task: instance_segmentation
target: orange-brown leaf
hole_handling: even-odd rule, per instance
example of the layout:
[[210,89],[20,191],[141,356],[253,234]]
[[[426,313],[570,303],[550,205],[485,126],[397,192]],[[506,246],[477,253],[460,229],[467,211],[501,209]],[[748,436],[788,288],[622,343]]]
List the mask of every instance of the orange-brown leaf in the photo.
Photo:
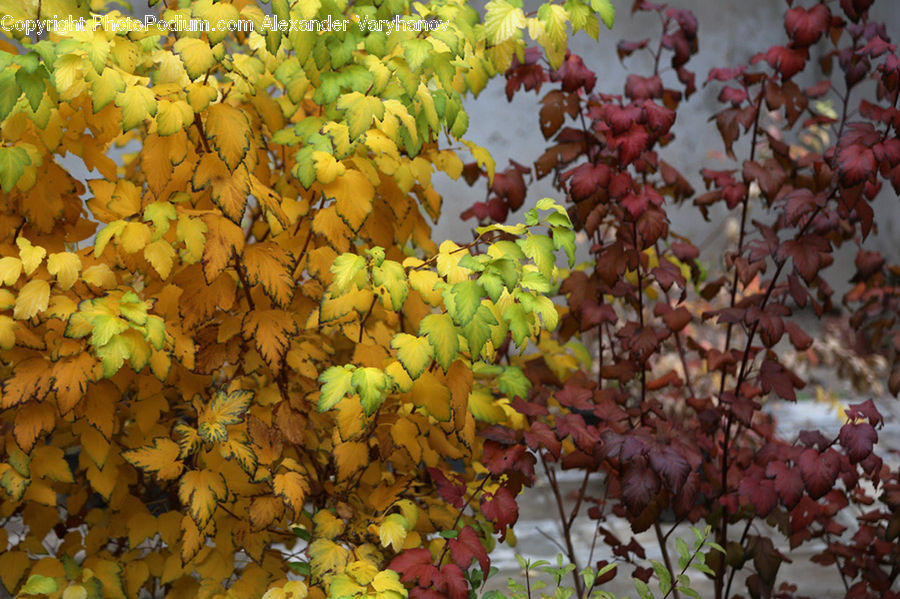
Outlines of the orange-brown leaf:
[[255,498],[250,505],[249,510],[250,523],[254,530],[262,530],[271,524],[275,519],[280,517],[284,509],[284,504],[276,497],[272,495],[264,495]]
[[21,404],[31,398],[42,400],[50,390],[52,381],[51,376],[51,365],[42,357],[31,357],[18,362],[14,368],[12,376],[2,383],[2,397],[0,397],[0,408],[5,409]]
[[247,313],[242,324],[242,332],[245,339],[253,341],[259,353],[273,372],[279,371],[290,343],[290,337],[297,333],[296,325],[290,313],[282,310],[254,310]]
[[292,258],[276,243],[269,241],[248,245],[244,251],[241,259],[250,282],[254,284],[262,284],[265,293],[276,303],[281,307],[285,307],[290,303],[294,289],[294,281],[292,275]]
[[63,416],[73,409],[86,393],[88,381],[92,379],[92,370],[97,362],[89,352],[83,352],[75,356],[61,359],[54,363],[52,370],[53,375],[58,407]]
[[290,471],[277,474],[274,478],[273,487],[274,495],[282,498],[285,504],[296,514],[302,511],[306,496],[309,491],[308,482],[300,473]]
[[166,437],[158,437],[153,440],[151,445],[129,450],[122,451],[122,457],[131,464],[147,472],[154,473],[162,480],[168,480],[177,478],[183,470],[183,463],[179,460],[180,448],[178,444]]
[[208,229],[202,262],[204,275],[208,283],[213,281],[226,267],[235,252],[239,254],[244,251],[245,239],[242,229],[237,225],[227,219],[215,214],[204,215],[203,220]]
[[240,224],[245,211],[250,188],[245,167],[239,168],[233,172],[214,154],[204,154],[197,166],[192,179],[192,186],[195,192],[209,188],[211,200],[221,209],[225,216],[235,223]]
[[369,457],[368,446],[363,442],[345,442],[336,446],[333,452],[338,472],[338,480],[344,480],[348,479],[361,468],[369,464]]
[[55,426],[55,411],[52,405],[47,402],[30,401],[17,408],[14,422],[13,435],[20,448],[26,453],[30,452],[40,435],[53,430]]

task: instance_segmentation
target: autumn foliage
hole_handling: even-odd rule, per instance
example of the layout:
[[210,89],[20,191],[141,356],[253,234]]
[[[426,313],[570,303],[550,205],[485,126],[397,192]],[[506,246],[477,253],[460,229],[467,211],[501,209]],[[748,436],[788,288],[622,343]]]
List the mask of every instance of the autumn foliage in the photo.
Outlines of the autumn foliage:
[[[719,163],[701,170],[703,189],[698,191],[666,158],[679,147],[673,131],[679,108],[697,91],[698,82],[689,62],[698,49],[698,22],[688,10],[636,0],[633,10],[652,15],[662,28],[655,39],[618,42],[618,56],[625,64],[633,53],[650,53],[652,71],[628,74],[623,93],[599,88],[597,78],[579,57],[569,53],[559,68],[547,68],[538,52],[525,52],[506,73],[508,96],[531,91],[541,94],[540,128],[549,146],[533,165],[536,177],[551,177],[590,253],[590,262],[566,275],[558,294],[567,304],[558,333],[558,342],[581,341],[594,369],[556,369],[565,352],[545,353],[528,362],[524,372],[534,385],[528,397],[511,404],[529,422],[526,427],[498,426],[484,432],[493,451],[531,450],[555,493],[564,546],[572,563],[578,562],[570,533],[579,514],[595,522],[598,537],[641,581],[650,579],[646,549],[634,539],[617,537],[608,521],[611,516],[628,519],[634,532],[655,530],[670,582],[675,578],[668,539],[679,523],[706,521],[726,554],[708,553],[716,599],[744,592],[733,585],[737,573],[745,574],[750,597],[803,597],[803,582],[779,579],[779,566],[791,557],[778,548],[820,542],[812,561],[838,570],[846,597],[896,597],[900,570],[900,471],[874,451],[884,419],[872,399],[844,406],[845,422],[836,435],[800,430],[795,441],[779,439],[763,405],[774,400],[794,401],[805,384],[786,356],[813,356],[816,341],[802,322],[844,309],[865,351],[882,353],[888,360],[890,393],[900,394],[900,339],[896,323],[898,269],[866,246],[878,229],[872,202],[879,193],[900,192],[900,60],[883,24],[869,19],[870,0],[791,3],[784,17],[785,43],[754,54],[749,64],[714,67],[700,84],[717,90],[720,108],[712,117],[726,152]],[[739,226],[720,273],[706,268],[715,261],[670,227],[669,209],[692,207],[703,217],[732,212]],[[515,163],[488,185],[488,200],[474,204],[463,215],[483,222],[502,221],[523,202],[514,184],[531,170]],[[827,280],[835,251],[856,248],[854,286],[839,302]],[[581,471],[584,483],[572,502],[559,495],[558,469]],[[589,480],[600,480],[600,494],[587,491]],[[784,535],[777,545],[768,530]]]
[[[485,421],[514,417],[507,398],[526,395],[529,384],[518,367],[499,362],[557,325],[558,311],[550,299],[558,254],[574,255],[574,235],[567,213],[547,199],[517,227],[488,227],[469,245],[432,242],[429,222],[437,221],[442,204],[430,181],[437,170],[458,178],[464,165],[455,151],[438,147],[439,134],[460,141],[469,123],[461,101],[508,67],[527,25],[555,64],[564,54],[568,20],[596,36],[601,18],[611,23],[608,1],[595,2],[601,15],[579,0],[527,18],[520,8],[500,0],[482,17],[465,3],[273,2],[270,10],[283,22],[348,18],[344,31],[281,30],[255,2],[168,2],[155,9],[164,21],[241,22],[243,29],[182,30],[148,28],[99,1],[89,6],[105,23],[94,30],[86,3],[51,0],[33,5],[3,1],[1,13],[21,22],[55,14],[86,18],[89,27],[65,32],[9,31],[0,45],[0,251],[0,425],[4,434],[0,446],[0,582],[10,593],[59,597],[237,597],[407,596],[392,559],[435,561],[428,592],[467,596],[470,581],[489,572],[487,546],[513,522],[520,479],[502,476],[520,464],[485,449],[477,431]],[[411,25],[390,33],[358,27],[359,19],[392,20],[395,14]],[[77,156],[91,173],[86,187],[55,158]],[[494,168],[486,150],[463,141],[480,164]],[[438,19],[445,27],[424,33],[422,18]]]

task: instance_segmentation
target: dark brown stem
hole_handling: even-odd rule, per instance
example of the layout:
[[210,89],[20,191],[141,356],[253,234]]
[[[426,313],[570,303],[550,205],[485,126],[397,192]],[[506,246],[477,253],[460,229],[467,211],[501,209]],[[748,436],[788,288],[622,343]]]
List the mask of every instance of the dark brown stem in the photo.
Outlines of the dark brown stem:
[[571,536],[570,522],[566,519],[564,504],[555,472],[548,467],[545,456],[541,454],[541,462],[546,474],[554,496],[562,528],[563,536],[569,561],[575,567],[572,573],[575,589],[575,596],[580,597],[584,594],[583,583],[578,573],[579,569]]
[[232,253],[235,269],[237,273],[246,298],[247,299],[250,310],[255,310],[255,305],[251,295],[249,282],[246,276],[246,273],[237,253],[236,250],[232,249]]

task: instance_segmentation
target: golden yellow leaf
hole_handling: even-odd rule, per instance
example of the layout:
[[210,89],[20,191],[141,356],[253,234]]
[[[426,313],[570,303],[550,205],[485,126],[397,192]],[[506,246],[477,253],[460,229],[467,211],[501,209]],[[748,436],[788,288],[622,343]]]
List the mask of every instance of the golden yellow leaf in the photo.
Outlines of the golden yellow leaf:
[[314,532],[316,537],[332,539],[341,534],[345,529],[345,524],[343,520],[336,517],[329,511],[325,509],[320,509],[313,517],[315,528]]
[[341,218],[337,211],[336,206],[331,205],[316,211],[313,221],[312,228],[315,233],[322,236],[337,252],[343,253],[349,250],[350,246],[349,239],[354,236],[353,233]]
[[28,282],[20,289],[16,301],[14,311],[14,318],[21,320],[27,320],[47,309],[49,304],[50,290],[50,286],[46,280],[36,279]]
[[[402,596],[406,594],[406,589],[400,581],[398,573],[393,570],[385,570],[378,573],[372,581],[371,585],[379,595],[384,594],[388,597]],[[393,595],[389,593],[395,593],[398,595]]]
[[399,552],[407,535],[409,525],[405,517],[400,514],[389,514],[378,527],[379,538],[383,547],[391,546],[395,552]]
[[127,529],[130,548],[135,548],[147,538],[153,538],[156,534],[158,530],[158,519],[143,508],[128,519]]
[[61,599],[87,599],[88,594],[86,588],[79,584],[70,583],[65,589],[62,594]]
[[344,571],[361,585],[367,586],[375,577],[379,571],[376,565],[369,561],[365,560],[358,560],[349,563]]
[[26,552],[14,549],[12,550],[0,552],[0,580],[7,589],[15,589],[25,572],[31,565],[31,560]]
[[43,247],[37,246],[33,246],[30,241],[22,237],[18,237],[15,242],[19,248],[19,256],[26,275],[30,274],[39,267],[47,252]]
[[337,476],[338,480],[347,480],[361,468],[366,467],[369,463],[369,453],[367,444],[363,442],[348,441],[338,444],[333,451],[338,472]]
[[49,274],[56,276],[58,286],[63,289],[69,289],[78,279],[78,275],[82,267],[81,259],[76,254],[69,252],[52,253],[49,258],[47,266]]
[[48,478],[57,482],[70,483],[74,483],[74,479],[68,464],[65,459],[62,449],[48,445],[44,445],[35,448],[32,454],[31,462],[32,472],[32,477]]
[[325,573],[330,571],[335,572],[341,572],[346,565],[349,555],[347,549],[330,540],[324,539],[316,539],[310,545],[308,551],[310,559],[311,570],[314,577],[320,577]]
[[128,253],[133,253],[142,250],[150,241],[152,236],[152,232],[148,224],[141,222],[131,221],[126,223],[123,230],[118,236],[118,240],[123,250]]
[[17,281],[22,271],[23,264],[21,259],[9,256],[8,257],[0,258],[0,284],[8,286],[13,286]]
[[[179,499],[183,504],[188,506],[191,516],[199,528],[205,527],[215,511],[218,501],[223,501],[227,496],[227,488],[225,480],[219,472],[205,469],[186,472],[179,481]],[[173,443],[176,449],[178,445]]]
[[[170,439],[163,437],[158,437],[153,440],[152,445],[124,451],[122,453],[122,457],[131,464],[145,471],[155,473],[161,480],[169,480],[177,478],[182,472],[184,465],[179,459],[180,453],[179,445]],[[202,494],[198,500],[205,500],[206,496]],[[190,497],[191,490],[189,488],[188,492]],[[181,488],[184,489],[184,483]]]
[[414,405],[425,408],[429,414],[438,420],[444,422],[449,421],[451,417],[451,411],[450,407],[451,393],[449,389],[441,383],[439,379],[430,371],[425,371],[419,378],[414,381],[411,391],[402,397],[407,400],[411,401]]
[[150,264],[159,275],[161,279],[167,279],[172,271],[172,265],[175,259],[175,250],[169,242],[164,239],[158,239],[144,248],[144,256]]
[[252,136],[250,125],[245,112],[227,104],[218,103],[210,107],[207,113],[205,128],[206,135],[221,159],[227,166],[230,171],[234,171],[237,166],[247,154]]
[[275,496],[281,497],[285,504],[296,514],[302,511],[306,496],[309,491],[309,486],[307,480],[298,472],[289,471],[274,475],[273,490]]
[[317,180],[323,184],[329,184],[338,177],[345,173],[346,169],[342,162],[338,162],[332,154],[317,150],[313,152],[312,157],[316,170]]
[[111,288],[117,285],[115,275],[107,264],[99,264],[86,268],[82,274],[82,280],[91,285],[102,288]]
[[42,402],[30,401],[17,408],[14,421],[13,436],[21,449],[26,452],[30,452],[40,435],[44,433],[52,431],[55,425],[56,417],[55,410],[49,402]]
[[372,202],[374,195],[374,188],[365,175],[357,170],[349,169],[332,181],[322,187],[325,195],[336,199],[337,213],[341,218],[354,233],[359,231],[372,210]]
[[215,153],[204,154],[197,166],[192,179],[192,186],[195,192],[209,187],[211,198],[227,217],[239,225],[246,209],[247,199],[250,189],[246,171],[242,168],[230,171],[225,163]]
[[16,340],[15,331],[18,326],[17,322],[8,316],[0,315],[0,349],[10,350],[15,344]]
[[413,463],[420,463],[422,456],[422,449],[419,443],[421,433],[415,423],[405,418],[400,418],[391,427],[391,434],[395,444],[406,449],[409,453]]

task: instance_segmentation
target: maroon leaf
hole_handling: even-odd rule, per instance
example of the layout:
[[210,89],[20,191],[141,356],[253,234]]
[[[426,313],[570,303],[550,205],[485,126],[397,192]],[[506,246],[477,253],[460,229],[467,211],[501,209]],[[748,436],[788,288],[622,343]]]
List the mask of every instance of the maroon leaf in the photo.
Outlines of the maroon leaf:
[[811,498],[818,499],[831,490],[835,482],[839,468],[839,460],[832,450],[827,450],[821,454],[816,450],[811,448],[803,451],[800,455],[798,462],[804,483]]
[[660,449],[656,449],[650,452],[650,466],[660,477],[671,491],[676,494],[681,490],[691,471],[690,465],[685,458],[680,455],[676,450],[671,447],[665,447]]
[[800,500],[803,494],[804,489],[804,485],[799,471],[793,470],[787,466],[784,462],[778,461],[772,461],[767,464],[766,471],[766,475],[770,477],[774,477],[774,487],[785,506],[791,510]]
[[662,96],[663,86],[661,78],[657,75],[648,78],[632,74],[627,77],[625,88],[625,95],[632,100],[648,100],[654,98],[658,98]]
[[867,419],[872,426],[877,426],[883,422],[883,418],[871,398],[864,402],[855,404],[851,404],[844,410],[847,417],[851,419]]
[[847,455],[852,463],[860,462],[871,454],[874,445],[877,441],[878,437],[876,430],[870,423],[866,422],[860,423],[848,423],[842,426],[839,435],[839,440],[842,446],[847,449]]
[[779,249],[778,254],[781,259],[792,258],[794,265],[801,276],[808,282],[814,281],[822,262],[822,255],[828,251],[829,247],[826,240],[818,236],[807,235],[798,239],[785,241]]
[[806,46],[814,44],[825,32],[831,21],[830,10],[823,4],[817,4],[808,10],[801,7],[795,7],[787,12],[784,23],[785,29],[794,42],[799,45]]
[[439,468],[429,467],[428,471],[437,488],[439,495],[451,505],[458,509],[462,509],[464,502],[463,497],[465,493],[465,485],[451,482]]
[[440,572],[447,589],[449,599],[468,599],[469,595],[469,586],[462,569],[455,564],[449,563],[443,566]]
[[635,516],[639,515],[647,506],[660,489],[660,479],[646,464],[644,460],[636,460],[627,465],[622,480],[622,499],[631,514]]
[[432,557],[429,551],[424,548],[416,548],[406,550],[394,557],[387,567],[399,573],[402,582],[413,582],[418,578],[421,586],[430,586],[438,573],[437,569],[432,563]]
[[516,502],[509,490],[504,487],[499,487],[496,492],[492,494],[486,493],[482,496],[481,510],[484,516],[494,524],[495,531],[499,533],[501,543],[505,540],[507,526],[512,526],[518,520],[518,507]]
[[873,151],[869,148],[860,144],[852,144],[842,148],[837,154],[837,160],[838,168],[842,178],[843,183],[848,186],[853,186],[863,182],[873,176],[876,170],[876,160]]
[[648,39],[637,41],[632,41],[620,40],[617,45],[617,53],[620,61],[637,50],[645,48],[650,40]]
[[777,497],[773,481],[765,479],[745,476],[741,481],[739,488],[739,494],[745,497],[753,506],[760,517],[765,517],[770,513],[777,503]]

